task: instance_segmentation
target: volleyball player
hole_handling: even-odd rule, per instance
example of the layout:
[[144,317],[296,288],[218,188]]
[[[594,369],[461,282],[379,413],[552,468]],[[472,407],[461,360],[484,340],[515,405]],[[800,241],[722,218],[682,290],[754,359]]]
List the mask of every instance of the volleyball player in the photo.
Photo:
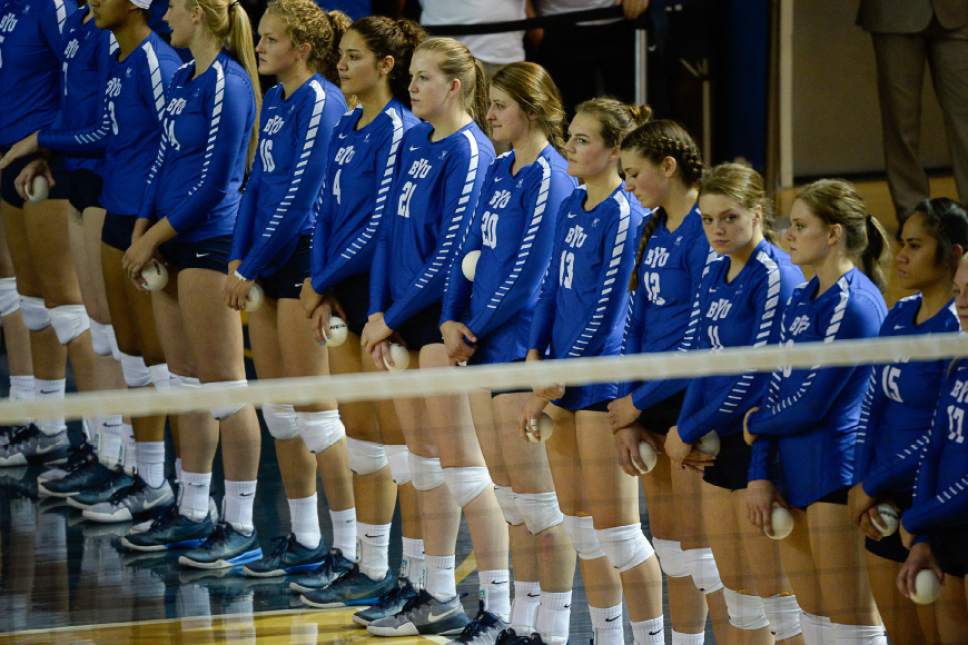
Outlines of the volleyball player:
[[[461,43],[453,39],[435,38],[420,43],[413,55],[409,90],[414,114],[426,121],[410,129],[402,138],[399,174],[389,195],[392,216],[382,222],[371,272],[370,314],[360,339],[377,367],[395,367],[389,342],[402,342],[410,352],[410,362],[423,368],[452,365],[438,331],[446,277],[475,210],[486,171],[494,156],[493,147],[474,119],[486,114],[486,83],[482,66]],[[507,533],[474,431],[466,396],[444,396],[394,401],[410,455],[411,478],[418,493],[425,549],[426,584],[400,614],[369,623],[368,629],[373,635],[457,634],[469,621],[457,595],[454,575],[456,540],[461,508],[466,514],[475,549],[484,603],[499,615],[509,610],[507,547]]]
[[[566,152],[569,173],[585,182],[564,200],[559,212],[550,267],[533,317],[527,360],[619,355],[630,300],[626,288],[635,263],[635,243],[641,232],[644,211],[637,200],[624,189],[618,166],[622,136],[652,115],[648,107],[628,106],[613,99],[594,99],[580,104],[570,126]],[[617,464],[609,437],[607,403],[618,395],[616,382],[575,387],[538,388],[527,400],[521,420],[525,426],[533,425],[546,408],[554,423],[554,432],[546,445],[556,492],[571,541],[582,563],[583,578],[588,592],[596,643],[619,643],[623,642],[621,592],[625,590],[635,643],[660,643],[664,641],[661,573],[651,545],[643,534],[639,518],[637,481],[625,475]]]
[[[174,46],[187,47],[195,59],[180,67],[171,80],[162,124],[163,132],[147,182],[130,245],[123,257],[123,267],[132,285],[142,287],[141,271],[151,258],[161,257],[168,263],[170,276],[165,288],[151,293],[157,327],[165,331],[162,342],[177,387],[242,387],[246,386],[240,314],[225,307],[222,292],[246,164],[254,153],[258,81],[249,20],[242,6],[232,0],[173,0],[165,16]],[[202,413],[180,415],[181,490],[179,503],[144,531],[132,531],[120,539],[123,548],[148,551],[198,545],[179,557],[180,564],[202,568],[226,567],[260,558],[262,554],[252,517],[260,450],[260,430],[254,407],[229,403],[214,406],[209,412],[218,424]],[[208,510],[212,463],[220,436],[225,480],[222,521],[214,527]]]
[[[964,549],[968,508],[966,504],[965,483],[968,479],[963,423],[965,408],[965,386],[968,376],[964,361],[956,358],[946,371],[926,444],[919,452],[920,457],[912,505],[901,516],[902,543],[911,549],[897,577],[896,585],[901,594],[912,598],[916,591],[916,580],[921,569],[931,570],[940,582],[939,596],[933,604],[939,643],[961,643],[968,630],[968,613],[965,577],[968,572],[968,562]],[[962,332],[968,327],[968,261],[963,257],[953,280],[957,310]]]
[[[637,264],[630,286],[634,292],[632,313],[627,330],[624,353],[685,350],[693,340],[699,312],[692,308],[703,269],[714,256],[703,233],[697,199],[702,170],[701,153],[691,136],[677,123],[661,120],[644,124],[624,138],[622,159],[627,181],[642,205],[655,210],[638,241]],[[672,632],[675,643],[703,643],[709,597],[713,611],[722,611],[722,586],[711,550],[702,534],[701,513],[681,513],[679,509],[693,505],[699,497],[700,478],[691,470],[670,467],[669,459],[660,454],[656,467],[643,478],[651,532],[661,568],[669,578]],[[626,473],[636,476],[645,466],[637,461],[640,441],[647,441],[660,453],[666,431],[676,423],[687,383],[683,380],[664,379],[629,384],[623,396],[608,404],[609,422],[613,431],[618,458]],[[722,641],[728,638],[723,626],[726,621],[714,616],[713,626]]]
[[[360,346],[359,337],[368,318],[370,271],[380,221],[393,214],[388,195],[398,171],[403,135],[419,121],[408,109],[408,70],[414,48],[426,37],[421,28],[411,21],[372,16],[355,21],[340,41],[338,69],[342,90],[357,99],[356,107],[344,115],[335,129],[335,143],[330,146],[323,201],[315,229],[311,277],[304,280],[302,301],[318,342],[327,342],[331,317],[338,314],[347,325],[346,342],[328,349],[333,373],[352,373],[377,370]],[[349,458],[358,517],[357,538],[359,565],[332,582],[312,575],[292,581],[290,589],[303,593],[304,603],[318,607],[376,605],[353,619],[364,624],[400,611],[405,601],[416,594],[412,583],[420,584],[423,551],[415,493],[410,479],[406,447],[390,400],[377,402],[340,403],[340,410],[348,435]],[[389,566],[390,533],[397,489],[400,493],[403,548],[400,576],[392,575]]]
[[[105,212],[100,206],[102,154],[64,155],[54,160],[52,171],[54,182],[50,189],[48,209],[53,209],[54,215],[46,213],[41,217],[51,220],[66,210],[66,229],[51,230],[40,240],[45,248],[40,257],[57,257],[44,268],[42,278],[54,300],[70,300],[75,294],[75,281],[89,319],[92,350],[98,356],[88,357],[84,343],[68,345],[75,348],[72,366],[79,389],[111,389],[124,386],[119,364],[115,359],[117,345],[109,319],[100,264],[100,233]],[[57,116],[49,128],[36,132],[16,143],[0,162],[0,170],[6,163],[38,151],[40,137],[59,130],[71,130],[100,122],[111,51],[114,47],[110,32],[97,28],[90,7],[85,4],[68,18],[64,29],[61,57],[64,82]],[[62,473],[47,472],[38,477],[38,489],[41,494],[69,497],[83,490],[99,487],[114,475],[110,469],[121,462],[123,421],[119,415],[86,419],[83,426],[91,432],[91,443],[83,442]],[[50,247],[66,240],[70,243],[69,251]],[[74,260],[76,279],[63,263]],[[26,193],[29,188],[25,184],[20,191]],[[70,309],[73,315],[80,315],[76,309]]]
[[[486,115],[493,141],[511,145],[511,151],[499,156],[487,173],[476,214],[457,259],[479,252],[472,283],[462,272],[462,261],[454,261],[444,301],[441,330],[451,360],[479,364],[520,362],[526,358],[532,313],[551,257],[556,217],[562,201],[575,189],[575,181],[567,173],[567,162],[562,156],[564,114],[556,85],[544,69],[534,63],[522,62],[508,64],[496,72],[490,83],[490,107]],[[484,610],[460,635],[464,642],[492,642],[510,622],[511,636],[538,633],[546,643],[564,643],[568,636],[575,555],[565,532],[544,447],[522,441],[518,428],[519,413],[529,397],[529,391],[491,391],[471,397],[475,428],[505,521],[510,525],[510,545],[514,569],[514,599],[509,620]]]
[[[15,181],[31,160],[28,156],[5,168],[0,179],[0,209],[16,280],[3,282],[5,302],[0,313],[9,316],[16,310],[16,294],[19,290],[22,319],[29,332],[34,393],[37,399],[62,398],[65,390],[66,345],[79,336],[83,337],[74,345],[79,350],[86,342],[87,358],[91,354],[86,315],[74,305],[78,300],[65,297],[55,301],[55,296],[78,296],[76,278],[70,270],[70,257],[66,253],[66,214],[62,209],[50,208],[51,203],[25,206],[25,201],[15,188]],[[21,139],[42,127],[48,127],[56,118],[61,85],[59,56],[63,50],[62,35],[68,19],[77,7],[69,0],[49,0],[30,4],[10,1],[0,4],[0,84],[3,88],[0,104],[0,150],[5,151]],[[64,417],[36,421],[9,438],[10,444],[0,448],[0,467],[65,460],[70,447]],[[53,279],[58,272],[72,279],[72,283],[57,286]],[[58,245],[53,254],[43,244]],[[31,253],[31,236],[35,242]]]
[[[742,414],[765,395],[770,375],[752,373],[692,379],[687,388],[677,423],[667,433],[663,448],[676,468],[695,450],[695,445],[710,431],[716,432],[722,445],[714,460],[704,468],[700,508],[723,584],[730,625],[742,632],[742,642],[773,643],[802,643],[798,604],[783,573],[776,544],[747,521],[745,493],[751,462],[751,451],[742,438]],[[723,164],[710,169],[702,178],[699,202],[702,223],[710,248],[719,255],[705,270],[696,295],[700,318],[690,348],[716,351],[727,347],[761,347],[778,342],[781,310],[795,287],[803,282],[803,275],[786,253],[773,244],[770,207],[761,176],[751,168],[737,164]]]
[[[265,294],[265,304],[249,315],[249,333],[255,367],[260,379],[328,374],[327,350],[313,340],[311,329],[299,303],[299,293],[310,267],[310,239],[316,203],[322,186],[333,128],[347,107],[341,90],[319,73],[332,73],[339,33],[332,26],[331,19],[310,0],[276,0],[260,20],[260,40],[257,50],[262,75],[274,75],[278,81],[263,101],[259,150],[239,211],[224,295],[228,306],[241,312],[256,280]],[[274,550],[258,561],[247,564],[245,574],[263,577],[318,569],[329,554],[320,532],[316,490],[317,459],[325,488],[334,534],[335,557],[353,560],[355,549],[355,515],[343,428],[334,400],[307,405],[264,404],[262,413],[275,442],[277,458],[288,499],[292,532],[288,537],[277,538]]]
[[[776,488],[765,467],[751,473],[747,494],[750,518],[757,528],[771,530],[772,503],[789,505],[794,518],[794,532],[780,543],[781,559],[802,610],[801,623],[805,640],[810,644],[833,637],[848,642],[885,643],[884,630],[872,597],[859,542],[846,507],[848,490],[853,481],[856,427],[869,373],[867,369],[850,367],[774,370],[766,404],[749,410],[744,418],[744,432],[753,444],[753,463],[766,465],[768,453],[777,453]],[[782,314],[781,342],[786,345],[875,337],[887,311],[879,289],[884,285],[880,264],[889,247],[879,223],[871,216],[853,186],[840,180],[819,180],[800,190],[791,210],[791,224],[786,237],[793,261],[815,275],[810,281],[795,290]]]
[[[928,440],[930,423],[949,361],[902,361],[873,367],[861,414],[857,439],[856,485],[852,488],[850,497],[851,515],[866,535],[867,569],[873,593],[889,636],[895,642],[931,642],[935,637],[933,607],[921,608],[907,601],[894,583],[908,552],[897,533],[884,537],[872,522],[881,523],[876,505],[885,501],[904,513],[910,506],[921,448]],[[959,323],[951,292],[952,280],[964,250],[968,247],[968,218],[962,208],[947,198],[924,201],[903,223],[898,233],[899,249],[894,260],[899,286],[917,293],[900,300],[889,312],[880,329],[881,337],[889,337],[959,331]]]

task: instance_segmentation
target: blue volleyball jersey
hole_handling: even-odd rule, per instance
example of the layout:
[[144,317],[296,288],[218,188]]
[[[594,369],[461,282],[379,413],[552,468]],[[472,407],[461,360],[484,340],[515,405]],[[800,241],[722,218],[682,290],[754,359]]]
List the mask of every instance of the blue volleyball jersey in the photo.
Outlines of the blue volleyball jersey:
[[[84,22],[90,11],[85,5],[69,17],[64,30],[61,56],[63,76],[59,110],[51,128],[55,130],[83,128],[100,122],[104,105],[103,96],[110,67],[110,54],[117,46],[110,31],[98,29],[93,18]],[[103,155],[99,153],[64,155],[61,162],[65,170],[71,171],[83,169],[99,173]]]
[[256,116],[255,98],[250,80],[243,67],[222,50],[209,67],[196,77],[194,61],[181,66],[174,75],[167,91],[168,99],[162,122],[162,134],[155,161],[148,176],[139,216],[155,220],[165,217],[181,241],[197,241],[231,234],[234,228],[246,166],[249,141]]
[[61,85],[61,55],[63,51],[62,35],[68,19],[77,9],[75,0],[0,0],[0,147],[8,147],[34,132],[50,125],[57,115]]
[[[775,447],[779,460],[779,485],[787,499],[793,506],[804,507],[832,492],[851,485],[854,479],[856,429],[869,376],[868,368],[860,366],[780,370],[772,372],[767,403],[749,417],[748,428],[751,433],[762,438],[754,444],[754,459],[761,459]],[[886,313],[886,306],[879,290],[859,269],[855,268],[842,275],[823,295],[815,296],[820,282],[817,277],[796,288],[784,310],[782,318],[781,341],[785,345],[876,337]]]
[[342,92],[319,74],[314,74],[288,97],[284,97],[284,87],[279,83],[268,91],[264,99],[261,114],[259,151],[244,193],[235,230],[230,259],[241,260],[238,272],[249,280],[272,275],[293,255],[300,237],[309,233],[313,227],[326,168],[328,150],[334,126],[346,107]]
[[954,525],[965,526],[968,522],[968,443],[966,439],[965,417],[968,410],[968,361],[961,359],[950,366],[950,373],[945,375],[931,425],[928,444],[924,450],[917,473],[913,505],[902,516],[902,524],[911,534],[916,535]]
[[349,277],[369,272],[376,245],[376,236],[384,217],[393,213],[392,208],[388,208],[390,192],[399,169],[400,149],[404,133],[420,122],[400,101],[392,99],[374,119],[364,127],[356,129],[363,112],[361,106],[343,115],[335,129],[333,142],[329,151],[324,196],[314,231],[312,261],[312,284],[317,293],[324,293]]
[[[717,256],[710,248],[703,229],[699,208],[696,204],[675,230],[670,232],[665,224],[665,213],[660,209],[651,215],[662,219],[649,239],[637,272],[638,286],[633,296],[632,311],[626,332],[624,353],[629,354],[687,350],[693,341],[700,314],[696,298],[697,290],[706,267]],[[635,408],[645,410],[684,390],[689,381],[682,379],[665,379],[624,385],[631,393]]]
[[[531,327],[529,347],[550,358],[564,358],[618,355],[621,350],[629,300],[627,285],[632,272],[644,211],[634,197],[619,186],[610,196],[590,210],[585,209],[586,189],[580,186],[561,204],[550,267],[543,284]],[[618,390],[618,383],[602,383],[576,388],[567,388],[560,405],[573,410],[614,398]]]
[[[547,272],[554,243],[556,216],[563,200],[574,191],[577,182],[567,174],[567,161],[549,144],[540,153],[535,162],[512,173],[515,157],[513,150],[501,155],[489,169],[474,218],[463,246],[452,267],[443,307],[442,320],[463,321],[474,333],[478,340],[472,363],[510,362],[524,359],[527,354],[532,314],[537,303],[543,277]],[[480,251],[473,284],[464,277],[461,265],[462,258],[471,251]]]
[[104,104],[100,123],[77,129],[43,130],[38,137],[41,147],[71,153],[105,152],[101,174],[104,181],[101,203],[109,213],[126,216],[137,216],[142,205],[146,179],[157,156],[162,130],[162,120],[166,105],[166,88],[181,62],[175,51],[157,34],[151,32],[123,61],[119,59],[119,49],[110,56],[111,65],[104,91]]
[[386,324],[394,330],[418,312],[442,300],[449,269],[459,250],[461,240],[475,210],[487,169],[494,159],[493,145],[476,124],[472,122],[439,141],[430,141],[433,129],[429,123],[421,123],[405,133],[401,146],[400,170],[391,192],[389,205],[395,216],[384,219],[381,225],[371,273],[370,313],[383,312]]
[[[910,491],[913,486],[921,447],[926,443],[929,428],[948,361],[909,361],[901,359],[892,364],[873,366],[861,413],[857,434],[857,456],[856,477],[869,495],[880,496],[893,491]],[[880,330],[880,337],[893,337],[924,334],[956,332],[961,328],[953,301],[920,325],[915,322],[922,303],[921,293],[898,301],[888,314]]]
[[[803,274],[784,251],[764,240],[758,244],[746,264],[730,283],[726,281],[730,266],[730,257],[720,256],[711,263],[700,285],[697,294],[700,318],[692,348],[716,351],[728,347],[760,347],[779,342],[780,326],[783,308],[796,286],[803,283]],[[747,411],[761,402],[769,383],[769,373],[751,372],[737,375],[726,375],[692,379],[688,386],[677,425],[680,437],[687,443],[694,443],[711,430],[715,430],[721,437],[742,433],[742,418]]]

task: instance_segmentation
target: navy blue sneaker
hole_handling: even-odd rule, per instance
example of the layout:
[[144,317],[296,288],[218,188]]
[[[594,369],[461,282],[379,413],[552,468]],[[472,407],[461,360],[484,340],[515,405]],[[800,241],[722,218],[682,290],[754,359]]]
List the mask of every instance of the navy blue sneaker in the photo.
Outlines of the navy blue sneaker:
[[410,581],[404,577],[398,577],[395,586],[381,596],[373,606],[356,612],[352,617],[355,623],[365,627],[374,622],[401,612],[406,603],[418,594]]
[[27,426],[23,425],[4,425],[0,427],[0,447],[5,446],[9,444],[13,436],[23,430]]
[[470,645],[495,645],[500,637],[506,630],[510,629],[509,624],[494,614],[485,609],[483,601],[479,601],[479,613],[471,622],[466,625],[461,633],[450,642],[463,643]]
[[99,489],[113,477],[113,472],[94,458],[75,469],[63,478],[38,482],[38,490],[41,495],[62,498],[72,497],[84,490],[90,490]]
[[129,488],[135,481],[132,477],[120,469],[111,470],[111,475],[100,488],[86,489],[73,496],[67,498],[67,503],[72,506],[81,510],[86,510],[98,504],[109,501],[118,491]]
[[354,566],[352,570],[335,580],[332,584],[325,588],[317,591],[309,591],[302,594],[301,600],[304,605],[319,608],[327,608],[351,606],[371,606],[377,603],[382,595],[387,593],[396,587],[396,578],[389,570],[381,580],[373,580],[360,572],[358,567]]
[[255,529],[248,535],[243,534],[227,523],[222,522],[217,525],[215,529],[204,543],[180,556],[178,561],[180,565],[204,569],[215,569],[228,568],[261,559],[263,555]]
[[311,573],[297,578],[288,585],[291,591],[302,593],[319,590],[327,587],[340,577],[351,570],[356,564],[343,556],[341,550],[334,548],[329,551],[320,567]]
[[530,636],[526,635],[518,635],[513,628],[507,628],[498,635],[495,645],[546,645],[539,633],[532,633]]
[[273,577],[316,570],[325,562],[328,551],[322,539],[316,548],[311,549],[299,543],[294,534],[273,539],[274,547],[268,555],[257,561],[251,562],[243,566],[243,574],[252,577]]
[[166,513],[153,522],[148,531],[130,532],[121,538],[119,542],[121,548],[134,551],[149,552],[157,552],[178,549],[188,549],[195,548],[203,544],[213,533],[215,529],[208,517],[199,522],[195,522],[180,514],[176,506],[171,506]]
[[8,445],[0,447],[0,467],[48,464],[61,464],[66,463],[71,445],[65,429],[53,435],[44,434],[36,425],[32,424],[13,435]]
[[[61,465],[51,466],[38,475],[37,480],[38,484],[50,481],[64,478],[69,474],[93,461],[97,460],[93,445],[89,443],[86,439],[83,439],[79,445],[69,448],[66,462]],[[41,492],[42,495],[46,493]]]

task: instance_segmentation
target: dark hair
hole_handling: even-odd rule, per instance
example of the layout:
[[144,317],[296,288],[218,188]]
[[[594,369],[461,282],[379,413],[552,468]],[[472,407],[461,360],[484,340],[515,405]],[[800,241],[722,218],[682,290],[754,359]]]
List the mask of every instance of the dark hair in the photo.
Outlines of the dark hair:
[[[684,127],[672,120],[661,119],[647,122],[634,129],[623,138],[621,145],[622,151],[633,151],[657,165],[667,158],[672,158],[676,163],[679,175],[686,186],[695,187],[701,183],[704,167],[701,153],[697,144]],[[638,270],[650,239],[658,226],[664,218],[661,211],[654,211],[643,229],[629,286],[630,291],[634,291],[638,284]]]
[[565,117],[560,91],[545,68],[533,62],[522,61],[508,64],[500,68],[491,79],[491,85],[506,92],[525,113],[534,116],[538,126],[556,149],[562,150],[564,146],[564,123]]
[[847,252],[859,256],[862,270],[878,287],[881,291],[885,290],[887,283],[884,268],[890,258],[890,247],[886,233],[878,220],[869,213],[864,202],[851,183],[841,179],[820,179],[806,186],[795,196],[817,217],[829,225],[839,225],[844,229]]
[[416,47],[427,38],[427,33],[416,23],[407,19],[395,19],[374,14],[357,20],[349,28],[360,36],[378,61],[388,56],[393,57],[394,65],[388,76],[389,86],[394,97],[408,106],[410,105],[409,87],[409,69],[412,55]]
[[961,258],[955,257],[954,245],[959,245],[964,253],[968,248],[968,214],[962,206],[950,198],[942,197],[921,201],[899,224],[896,239],[901,242],[903,228],[906,222],[916,215],[921,215],[924,227],[937,242],[936,251],[936,264],[956,267]]
[[768,241],[776,243],[773,225],[774,220],[771,203],[766,194],[763,177],[750,166],[739,163],[722,163],[704,172],[701,179],[700,194],[713,194],[722,195],[732,200],[745,209],[751,210],[759,206],[762,213],[762,232]]

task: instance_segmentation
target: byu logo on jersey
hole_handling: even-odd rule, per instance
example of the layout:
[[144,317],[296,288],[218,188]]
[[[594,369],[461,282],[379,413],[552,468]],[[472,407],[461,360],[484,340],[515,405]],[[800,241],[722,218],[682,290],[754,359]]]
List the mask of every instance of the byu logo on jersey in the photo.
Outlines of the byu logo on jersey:
[[166,111],[169,114],[176,116],[182,113],[188,102],[183,98],[172,98],[169,102]]
[[725,298],[720,298],[711,304],[707,312],[706,317],[713,321],[724,320],[728,315],[732,306],[732,302]]
[[801,315],[796,317],[792,322],[789,328],[789,331],[792,336],[797,336],[810,327],[809,316],[805,315]]
[[665,247],[657,247],[649,250],[645,262],[646,265],[653,268],[666,266],[670,257],[669,253]]
[[115,98],[119,96],[121,91],[121,79],[117,77],[112,77],[109,81],[106,87],[106,93],[108,97]]
[[420,179],[426,178],[432,168],[431,164],[428,163],[426,159],[421,158],[421,159],[414,161],[408,171],[408,175],[415,178]]
[[263,133],[269,136],[273,136],[279,132],[285,123],[284,119],[278,116],[274,116],[267,120],[266,124],[263,129]]
[[569,229],[565,242],[565,243],[574,248],[580,248],[586,240],[588,236],[584,231],[582,226],[577,225]]
[[345,165],[351,162],[351,161],[355,155],[355,147],[351,145],[349,146],[341,147],[338,151],[335,157],[336,164]]
[[18,21],[16,16],[12,11],[3,16],[3,18],[0,18],[0,32],[12,32],[15,28]]

